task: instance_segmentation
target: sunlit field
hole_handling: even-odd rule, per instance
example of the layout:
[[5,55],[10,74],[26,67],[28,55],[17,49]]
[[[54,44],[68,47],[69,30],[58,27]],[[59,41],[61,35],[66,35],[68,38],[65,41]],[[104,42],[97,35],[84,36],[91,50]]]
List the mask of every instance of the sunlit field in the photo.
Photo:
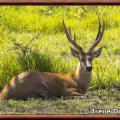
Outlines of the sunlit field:
[[102,40],[97,47],[103,47],[102,55],[93,62],[93,68],[92,79],[90,87],[86,94],[86,98],[80,99],[65,100],[62,98],[55,101],[36,99],[38,100],[19,101],[11,100],[0,103],[0,113],[37,113],[47,113],[51,114],[60,113],[80,113],[84,114],[84,109],[94,107],[103,109],[104,108],[109,109],[116,108],[120,109],[120,50],[120,6],[0,6],[0,91],[4,87],[7,82],[14,76],[24,71],[32,70],[33,71],[38,71],[56,73],[68,73],[76,70],[78,62],[78,60],[73,57],[70,52],[70,44],[67,39],[64,32],[62,24],[63,18],[67,26],[71,28],[71,32],[72,34],[76,33],[77,37],[77,42],[83,47],[84,51],[88,50],[96,36],[98,31],[98,15],[100,19],[105,21],[105,32]]

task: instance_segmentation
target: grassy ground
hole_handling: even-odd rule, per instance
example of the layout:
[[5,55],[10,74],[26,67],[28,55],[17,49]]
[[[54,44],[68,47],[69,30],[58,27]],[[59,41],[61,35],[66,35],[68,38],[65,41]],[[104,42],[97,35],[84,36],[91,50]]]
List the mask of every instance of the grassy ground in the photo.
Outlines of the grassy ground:
[[[65,100],[61,98],[60,98],[57,100],[51,100],[33,99],[26,101],[19,101],[13,100],[5,101],[0,104],[0,114],[102,114],[101,111],[100,113],[98,112],[93,113],[92,110],[92,109],[99,110],[109,110],[112,112],[108,114],[120,114],[119,112],[120,108],[120,99],[119,92],[113,90],[111,96],[110,94],[108,98],[108,93],[105,91],[98,91],[98,90],[94,92],[93,91],[89,91],[86,95],[87,96],[82,96],[82,98],[77,98]],[[105,114],[106,114],[108,113],[102,113]]]
[[[119,94],[115,96],[111,94],[112,89],[120,89],[120,39],[119,35],[120,31],[120,6],[68,6],[8,6],[0,6],[0,81],[0,91],[8,81],[15,75],[24,71],[30,70],[37,71],[43,71],[59,73],[59,72],[64,73],[70,72],[75,70],[78,63],[78,61],[72,57],[70,53],[69,44],[63,31],[62,23],[62,19],[64,19],[67,26],[71,27],[72,33],[76,32],[77,36],[77,42],[83,47],[85,51],[90,47],[91,43],[95,38],[97,33],[98,26],[98,22],[97,15],[99,15],[101,19],[104,19],[105,23],[105,32],[102,40],[98,47],[104,46],[102,56],[94,61],[93,66],[94,67],[93,72],[92,80],[90,88],[93,92],[89,94],[95,94],[98,89],[100,90],[98,91],[105,90],[107,95],[111,96],[116,100],[118,95],[118,101],[112,101],[113,105],[111,105],[111,99],[104,99],[102,103],[97,103],[100,108],[108,106],[108,108],[115,107],[120,108],[119,99]],[[11,100],[0,105],[1,114],[6,112],[9,113],[22,113],[71,113],[69,112],[78,113],[83,113],[79,110],[93,105],[92,97],[90,102],[86,101],[89,99],[75,100],[68,100],[46,101],[39,100],[21,101],[17,101]],[[63,106],[63,108],[58,108],[58,104]],[[38,108],[38,104],[42,105],[43,107]],[[69,105],[71,103],[71,110],[70,112]],[[75,105],[75,109],[72,109]],[[98,93],[96,96],[99,97]]]

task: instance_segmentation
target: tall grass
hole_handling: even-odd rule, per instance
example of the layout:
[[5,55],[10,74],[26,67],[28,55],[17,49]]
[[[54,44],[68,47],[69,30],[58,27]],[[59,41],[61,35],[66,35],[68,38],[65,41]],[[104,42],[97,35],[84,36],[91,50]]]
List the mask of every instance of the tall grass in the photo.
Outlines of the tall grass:
[[64,19],[67,26],[71,27],[72,33],[76,32],[77,36],[77,42],[83,47],[85,51],[90,47],[91,43],[95,38],[97,33],[98,25],[98,21],[97,16],[98,18],[98,14],[102,20],[103,18],[105,22],[105,31],[102,42],[98,46],[104,46],[102,56],[94,61],[93,66],[94,67],[93,72],[93,76],[91,86],[92,89],[106,89],[110,87],[120,87],[120,39],[119,35],[120,31],[120,7],[116,6],[96,6],[98,7],[90,6],[1,6],[0,9],[0,70],[0,78],[1,82],[0,85],[0,89],[4,88],[3,87],[11,77],[21,72],[29,70],[38,71],[59,73],[60,72],[65,73],[74,71],[76,69],[78,62],[76,59],[71,56],[69,48],[70,45],[65,36],[63,30],[62,23],[62,19]]

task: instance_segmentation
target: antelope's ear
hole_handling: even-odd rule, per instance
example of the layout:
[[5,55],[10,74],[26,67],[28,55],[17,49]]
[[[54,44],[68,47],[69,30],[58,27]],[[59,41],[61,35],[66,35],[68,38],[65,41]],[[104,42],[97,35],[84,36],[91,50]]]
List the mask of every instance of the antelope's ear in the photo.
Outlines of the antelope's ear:
[[93,53],[94,58],[96,58],[100,56],[102,52],[102,47],[100,48],[96,51]]
[[71,47],[70,46],[71,52],[71,54],[75,57],[79,58],[79,52],[75,49]]

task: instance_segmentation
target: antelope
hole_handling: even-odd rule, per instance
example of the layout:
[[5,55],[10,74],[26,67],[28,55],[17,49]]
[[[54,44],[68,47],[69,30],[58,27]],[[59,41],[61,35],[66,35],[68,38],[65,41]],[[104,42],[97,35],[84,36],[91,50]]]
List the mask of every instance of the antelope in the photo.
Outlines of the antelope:
[[84,95],[86,92],[89,86],[91,81],[92,69],[92,63],[93,59],[98,57],[100,56],[102,51],[102,47],[98,49],[95,52],[94,48],[98,45],[102,38],[104,31],[104,20],[102,26],[100,21],[99,19],[99,24],[98,31],[97,35],[94,41],[91,46],[87,52],[84,52],[81,46],[77,44],[76,39],[76,35],[75,33],[73,38],[72,38],[70,29],[67,28],[63,19],[63,23],[62,21],[64,31],[68,40],[71,44],[74,47],[70,47],[72,55],[77,58],[79,62],[77,68],[75,72],[64,74],[58,73],[57,75],[56,73],[40,72],[27,71],[19,74],[13,77],[5,86],[0,94],[0,99],[3,100],[7,99],[26,100],[29,98],[50,98],[54,97],[58,98],[62,97],[64,98],[74,96],[72,97]]

